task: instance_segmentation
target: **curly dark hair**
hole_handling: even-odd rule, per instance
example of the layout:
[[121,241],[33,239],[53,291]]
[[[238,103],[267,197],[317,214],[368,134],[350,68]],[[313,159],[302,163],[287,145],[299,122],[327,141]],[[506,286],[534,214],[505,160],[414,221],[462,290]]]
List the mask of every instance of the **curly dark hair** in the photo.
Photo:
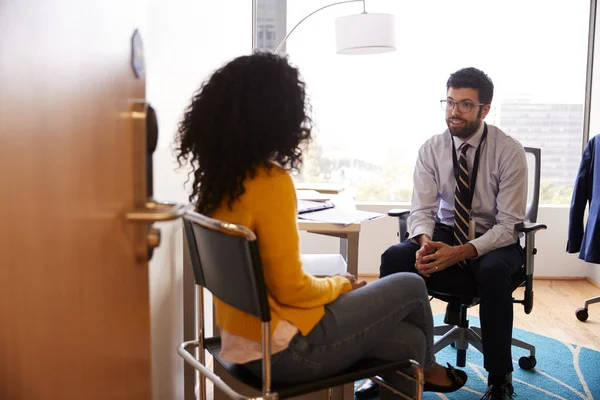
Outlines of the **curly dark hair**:
[[492,81],[487,74],[480,70],[472,67],[461,69],[450,75],[450,76],[447,82],[447,90],[451,87],[456,89],[463,88],[472,88],[478,90],[479,101],[484,104],[491,104],[493,98],[494,86]]
[[310,108],[306,97],[305,86],[297,68],[291,66],[286,58],[270,53],[256,53],[236,58],[220,68],[205,82],[195,94],[179,125],[176,140],[176,154],[180,167],[189,162],[194,176],[193,187],[189,200],[196,203],[199,212],[206,214],[211,213],[227,199],[229,208],[245,191],[243,183],[246,178],[255,176],[257,167],[262,166],[270,169],[274,161],[289,171],[299,169],[302,163],[301,143],[310,141],[312,125],[308,112]]

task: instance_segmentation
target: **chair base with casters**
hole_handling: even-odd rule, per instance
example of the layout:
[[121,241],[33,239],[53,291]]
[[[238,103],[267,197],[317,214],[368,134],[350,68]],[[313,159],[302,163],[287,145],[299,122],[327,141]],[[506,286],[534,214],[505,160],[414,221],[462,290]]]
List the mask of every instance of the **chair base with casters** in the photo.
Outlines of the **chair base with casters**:
[[[466,352],[469,345],[473,346],[481,353],[483,353],[481,328],[473,326],[469,327],[469,322],[467,316],[468,305],[461,304],[460,311],[458,316],[459,320],[457,324],[449,324],[434,327],[434,335],[442,337],[434,342],[434,352],[436,353],[449,345],[457,350],[457,356],[456,365],[459,367],[465,367],[466,363]],[[522,356],[519,360],[519,365],[521,369],[530,370],[536,367],[537,361],[535,357],[535,346],[515,338],[512,338],[512,345],[530,351],[530,356]]]
[[585,322],[588,318],[589,317],[588,310],[589,305],[597,303],[600,303],[600,296],[598,296],[586,300],[583,308],[578,308],[576,311],[576,316],[579,321]]
[[[422,400],[424,378],[421,366],[414,359],[392,362],[373,359],[364,359],[338,374],[314,381],[296,384],[279,384],[271,382],[271,343],[270,312],[256,237],[253,232],[242,226],[217,220],[189,211],[183,216],[185,234],[195,281],[198,288],[197,316],[197,340],[186,341],[178,347],[178,354],[199,373],[200,399],[205,400],[205,379],[212,380],[216,389],[233,399],[278,399],[291,398],[322,391],[331,399],[334,392],[332,388],[363,379],[370,379],[404,399]],[[221,342],[220,337],[204,338],[203,299],[202,288],[206,289],[214,296],[232,306],[261,319],[262,323],[262,339],[263,379],[258,378],[239,365],[223,361],[220,356]],[[413,383],[412,393],[408,395],[392,387],[378,376],[390,372],[396,373]],[[214,371],[205,366],[205,349],[214,357]],[[232,280],[233,275],[238,279]]]

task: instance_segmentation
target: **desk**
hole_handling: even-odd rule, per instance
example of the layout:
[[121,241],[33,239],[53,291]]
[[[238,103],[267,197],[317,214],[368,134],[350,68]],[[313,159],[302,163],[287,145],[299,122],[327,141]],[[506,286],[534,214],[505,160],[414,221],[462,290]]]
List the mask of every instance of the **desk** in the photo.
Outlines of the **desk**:
[[347,266],[347,271],[355,276],[358,276],[358,256],[359,236],[361,223],[354,223],[346,226],[320,222],[299,220],[298,225],[299,230],[311,233],[340,238],[340,253],[346,262]]
[[[340,238],[340,243],[339,252],[347,263],[347,271],[358,278],[358,261],[359,239],[361,224],[355,223],[348,225],[342,225],[320,222],[310,221],[299,219],[298,224],[299,230],[317,234]],[[343,386],[343,394],[338,390],[334,390],[334,397],[338,400],[347,400],[354,399],[354,384],[347,384]]]
[[[359,236],[361,224],[355,223],[344,226],[335,224],[303,220],[299,219],[297,224],[300,231],[340,238],[340,253],[347,264],[347,271],[356,276],[358,275],[358,256]],[[198,324],[196,311],[198,303],[198,294],[194,279],[185,234],[184,239],[183,292],[183,304],[184,340],[192,340],[197,339],[197,328]],[[184,367],[184,400],[194,400],[195,373],[192,367],[186,363]],[[334,390],[334,397],[339,400],[344,399],[354,399],[354,389],[352,383],[343,386],[343,392]],[[218,391],[214,395],[214,400],[225,399],[223,395]],[[214,321],[206,320],[205,325],[213,325]],[[216,373],[222,373],[221,369],[216,365]]]
[[[358,275],[358,261],[359,235],[361,226],[360,222],[353,223],[348,225],[342,225],[330,223],[298,219],[298,227],[300,231],[305,231],[311,233],[340,238],[340,245],[339,252],[347,263],[347,272],[357,277]],[[321,193],[331,194],[330,199],[335,205],[337,209],[348,210],[356,210],[355,202],[351,194],[343,191],[343,188],[338,185],[326,184],[297,184],[297,189],[311,189]]]

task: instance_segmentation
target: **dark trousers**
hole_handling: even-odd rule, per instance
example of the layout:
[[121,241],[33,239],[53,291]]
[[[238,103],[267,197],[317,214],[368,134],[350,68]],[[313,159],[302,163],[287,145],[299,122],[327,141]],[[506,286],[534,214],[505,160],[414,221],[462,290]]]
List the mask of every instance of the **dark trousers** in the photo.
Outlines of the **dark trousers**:
[[[511,345],[513,322],[513,310],[512,293],[513,289],[512,276],[518,273],[524,262],[525,257],[523,248],[518,243],[506,247],[494,250],[474,260],[470,260],[468,270],[455,265],[433,274],[425,279],[428,289],[451,294],[473,294],[476,289],[480,299],[480,315],[483,344],[484,367],[490,374],[501,375],[513,372],[512,362]],[[411,241],[407,240],[399,244],[391,246],[381,256],[380,277],[399,272],[418,272],[415,268],[416,257],[415,253],[420,247]],[[453,227],[436,223],[432,240],[453,245]]]

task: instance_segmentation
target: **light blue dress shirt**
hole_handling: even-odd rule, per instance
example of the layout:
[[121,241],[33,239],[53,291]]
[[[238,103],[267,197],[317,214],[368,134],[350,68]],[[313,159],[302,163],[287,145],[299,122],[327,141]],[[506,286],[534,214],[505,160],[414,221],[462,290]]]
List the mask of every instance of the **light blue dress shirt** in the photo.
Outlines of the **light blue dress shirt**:
[[[477,251],[479,257],[491,251],[517,242],[518,234],[514,228],[515,224],[522,222],[525,217],[527,197],[527,164],[525,152],[521,144],[495,126],[487,124],[488,132],[480,153],[479,166],[472,204],[472,216],[476,224],[476,232],[483,235],[470,241]],[[414,174],[414,186],[408,226],[412,238],[425,233],[432,238],[435,222],[454,226],[454,194],[456,185],[453,169],[451,140],[454,140],[458,159],[463,141],[450,135],[447,129],[444,133],[432,137],[420,148]],[[472,170],[476,151],[483,133],[484,122],[477,132],[467,142],[471,146],[467,151],[467,159],[470,175]]]

